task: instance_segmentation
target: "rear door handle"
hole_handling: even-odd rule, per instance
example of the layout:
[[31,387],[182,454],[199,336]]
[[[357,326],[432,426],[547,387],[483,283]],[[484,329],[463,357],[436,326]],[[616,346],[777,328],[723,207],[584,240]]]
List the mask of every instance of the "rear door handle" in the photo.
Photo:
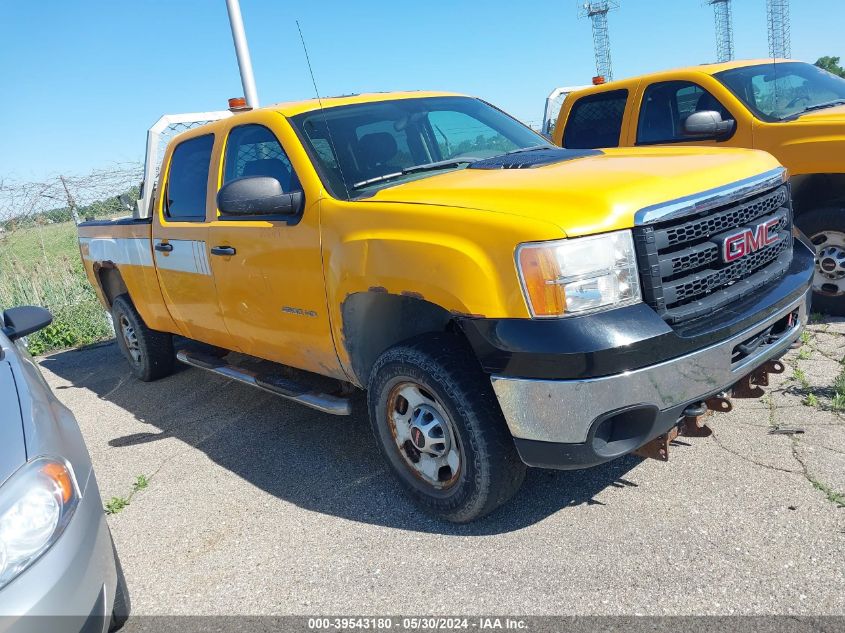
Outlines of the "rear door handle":
[[163,252],[169,252],[173,250],[173,245],[168,243],[157,243],[154,247],[156,251]]
[[211,254],[221,256],[231,256],[236,254],[236,250],[234,247],[224,246],[217,246],[211,248]]

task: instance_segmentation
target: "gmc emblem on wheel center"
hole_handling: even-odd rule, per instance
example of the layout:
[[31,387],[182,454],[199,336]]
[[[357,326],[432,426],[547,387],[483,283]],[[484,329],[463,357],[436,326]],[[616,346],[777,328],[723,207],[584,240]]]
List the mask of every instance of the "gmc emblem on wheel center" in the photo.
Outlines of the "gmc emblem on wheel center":
[[777,230],[781,222],[781,218],[774,218],[753,227],[745,228],[726,237],[721,240],[721,258],[726,263],[730,263],[777,242],[779,237]]

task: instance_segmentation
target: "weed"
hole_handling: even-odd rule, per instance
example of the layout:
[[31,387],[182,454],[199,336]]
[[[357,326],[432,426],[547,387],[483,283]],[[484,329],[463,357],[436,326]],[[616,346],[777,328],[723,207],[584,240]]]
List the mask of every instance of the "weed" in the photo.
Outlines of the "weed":
[[809,383],[807,379],[804,371],[796,367],[794,369],[792,379],[798,381],[802,387],[806,389],[809,387]]
[[797,357],[798,360],[807,360],[811,358],[812,353],[808,347],[804,346],[799,351]]
[[149,482],[148,478],[144,475],[138,475],[134,484],[133,485],[133,492],[137,492],[144,489],[148,486]]
[[819,313],[815,312],[812,312],[809,317],[809,323],[812,324],[817,324],[822,322],[823,320],[823,315]]
[[812,393],[808,393],[802,401],[805,406],[814,407],[818,407],[819,401],[816,395]]
[[814,478],[810,478],[811,484],[818,490],[824,493],[828,501],[829,501],[841,507],[845,507],[845,494],[838,492],[826,484]]
[[128,498],[118,497],[112,497],[111,500],[106,503],[104,507],[106,514],[112,515],[118,513],[128,505],[130,501]]
[[104,506],[106,514],[112,515],[118,513],[125,507],[130,504],[132,497],[138,492],[147,488],[149,484],[149,478],[142,474],[137,476],[132,486],[132,490],[127,497],[112,497]]
[[810,341],[812,336],[810,332],[808,330],[804,330],[801,334],[800,339],[803,344],[808,344]]

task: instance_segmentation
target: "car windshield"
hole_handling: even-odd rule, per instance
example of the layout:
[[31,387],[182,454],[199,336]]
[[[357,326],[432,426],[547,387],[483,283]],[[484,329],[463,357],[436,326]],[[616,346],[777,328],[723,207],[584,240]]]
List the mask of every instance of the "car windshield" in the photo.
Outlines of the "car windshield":
[[845,80],[811,64],[799,62],[775,62],[733,69],[716,73],[715,77],[737,96],[759,119],[771,122],[791,119],[808,112],[845,103]]
[[342,106],[307,112],[293,117],[291,121],[303,140],[327,188],[335,198],[352,199],[370,195],[379,189],[410,180],[427,177],[450,170],[461,169],[474,161],[525,149],[551,146],[547,140],[510,116],[482,101],[466,97],[427,97],[423,98],[398,99]]

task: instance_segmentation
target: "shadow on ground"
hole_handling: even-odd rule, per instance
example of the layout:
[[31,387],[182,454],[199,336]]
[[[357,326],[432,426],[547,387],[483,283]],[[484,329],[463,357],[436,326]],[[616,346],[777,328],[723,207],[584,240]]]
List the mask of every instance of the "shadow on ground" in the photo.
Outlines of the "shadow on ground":
[[42,366],[71,383],[63,389],[86,389],[121,408],[150,429],[110,439],[109,445],[121,450],[173,436],[204,452],[210,459],[270,494],[307,509],[352,520],[408,530],[470,536],[503,533],[527,527],[566,507],[600,503],[594,497],[605,488],[637,486],[623,477],[641,460],[630,456],[586,471],[561,472],[530,469],[524,486],[513,501],[486,518],[469,525],[457,526],[429,518],[407,500],[377,453],[361,398],[352,419],[322,414],[258,390],[194,369],[181,368],[174,375],[153,383],[143,383],[131,377],[115,344],[111,343],[57,354],[40,360]]

